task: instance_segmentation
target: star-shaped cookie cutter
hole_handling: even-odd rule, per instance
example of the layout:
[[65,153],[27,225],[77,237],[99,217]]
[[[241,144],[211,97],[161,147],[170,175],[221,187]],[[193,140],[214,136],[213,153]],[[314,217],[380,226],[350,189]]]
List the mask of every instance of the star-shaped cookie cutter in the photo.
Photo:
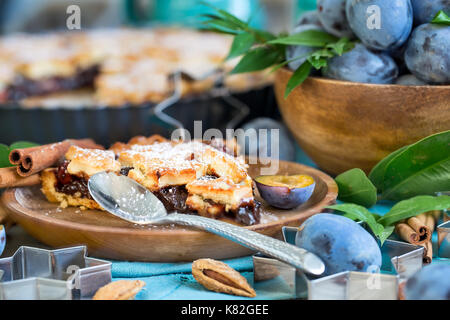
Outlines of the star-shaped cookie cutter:
[[[234,97],[224,85],[224,81],[225,71],[219,68],[215,68],[195,77],[184,71],[178,70],[170,75],[169,79],[173,88],[172,95],[156,105],[151,111],[151,115],[155,117],[167,126],[180,130],[183,140],[186,139],[185,133],[182,129],[187,129],[180,119],[180,114],[184,116],[184,120],[195,123],[196,119],[202,119],[207,122],[210,118],[219,118],[223,117],[222,111],[226,111],[226,115],[232,115],[228,122],[224,123],[224,129],[233,129],[249,115],[250,111],[249,107],[238,99]],[[213,80],[214,85],[207,95],[203,96],[205,102],[196,101],[195,106],[190,102],[182,103],[183,93],[183,81],[203,81],[207,79]],[[171,112],[167,113],[171,108],[176,110]]]
[[62,299],[86,299],[92,297],[97,290],[111,281],[111,262],[93,258],[87,257],[87,246],[78,246],[52,250],[22,246],[10,257],[0,259],[0,300],[19,299],[45,300]]
[[[254,286],[257,291],[276,292],[286,299],[333,300],[395,300],[399,298],[399,284],[421,269],[423,264],[423,247],[387,239],[381,248],[382,260],[381,273],[360,272],[343,272],[319,278],[309,276],[289,265],[278,260],[259,254],[253,255],[254,277]],[[285,241],[295,245],[295,239],[298,228],[292,227],[283,227],[282,232]]]

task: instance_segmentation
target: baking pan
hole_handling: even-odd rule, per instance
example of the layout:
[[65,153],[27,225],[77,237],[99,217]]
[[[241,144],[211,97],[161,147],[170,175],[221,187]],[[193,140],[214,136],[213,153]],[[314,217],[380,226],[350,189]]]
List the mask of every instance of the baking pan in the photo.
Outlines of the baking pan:
[[[168,136],[173,128],[168,124],[155,117],[153,111],[156,104],[150,103],[138,106],[125,105],[120,107],[43,108],[39,107],[27,108],[12,103],[0,105],[0,143],[9,144],[21,140],[31,141],[42,144],[63,140],[69,138],[77,139],[90,138],[103,145],[108,146],[117,141],[127,141],[134,136],[141,135],[147,136],[157,134]],[[228,103],[219,96],[202,95],[197,97],[185,98],[176,102],[175,106],[170,111],[188,130],[193,124],[193,120],[202,120],[203,129],[223,127],[224,123],[232,122],[235,116],[240,113],[230,108]],[[277,107],[273,93],[272,85],[262,88],[240,93],[233,93],[233,97],[247,105],[250,111],[236,126],[245,121],[261,116],[276,117]]]

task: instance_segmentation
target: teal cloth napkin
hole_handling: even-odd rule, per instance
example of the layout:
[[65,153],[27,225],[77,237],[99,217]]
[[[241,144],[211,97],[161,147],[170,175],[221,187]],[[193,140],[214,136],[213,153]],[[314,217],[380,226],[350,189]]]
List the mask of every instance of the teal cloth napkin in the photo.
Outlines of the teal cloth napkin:
[[[139,279],[146,282],[146,286],[136,297],[137,300],[223,300],[250,299],[245,297],[240,297],[219,293],[209,291],[196,282],[191,273],[191,263],[153,263],[112,261],[112,269],[113,281],[121,279]],[[238,271],[252,284],[253,280],[253,267],[252,258],[250,256],[222,261]],[[271,300],[288,298],[286,294],[262,290],[257,293],[257,298],[263,300]]]

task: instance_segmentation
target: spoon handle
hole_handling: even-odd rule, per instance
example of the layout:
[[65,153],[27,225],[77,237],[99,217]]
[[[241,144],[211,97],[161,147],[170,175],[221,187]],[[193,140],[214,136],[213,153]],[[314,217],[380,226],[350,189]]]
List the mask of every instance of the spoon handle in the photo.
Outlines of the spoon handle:
[[173,213],[159,220],[158,223],[170,223],[193,227],[201,229],[238,243],[244,246],[255,250],[289,264],[310,274],[319,275],[323,273],[325,268],[324,264],[321,259],[314,254],[304,249],[298,247],[253,231],[224,222],[199,216]]

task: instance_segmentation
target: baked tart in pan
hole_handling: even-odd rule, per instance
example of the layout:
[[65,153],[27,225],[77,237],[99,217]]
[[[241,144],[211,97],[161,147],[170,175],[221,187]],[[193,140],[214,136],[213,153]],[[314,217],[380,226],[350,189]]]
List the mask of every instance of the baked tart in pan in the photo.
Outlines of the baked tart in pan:
[[[220,128],[221,124],[230,122],[240,115],[221,97],[231,94],[252,108],[252,116],[265,116],[260,110],[277,111],[271,86],[272,78],[265,73],[226,75],[238,63],[236,59],[224,62],[231,44],[231,37],[200,31],[168,27],[145,29],[99,29],[76,32],[59,32],[44,34],[17,34],[0,37],[0,134],[3,143],[9,144],[19,140],[28,140],[43,144],[69,138],[80,139],[89,137],[106,146],[116,141],[126,141],[135,135],[169,134],[172,129],[165,123],[153,123],[151,117],[155,105],[169,97],[174,91],[173,74],[179,70],[192,76],[191,80],[181,79],[182,97],[175,105],[182,105],[182,111],[175,111],[185,127],[189,127],[193,120],[202,120],[204,128]],[[217,75],[200,79],[204,74],[218,69],[225,75],[221,83],[226,90],[221,91],[223,96],[212,95],[212,89],[217,82]]]
[[[217,68],[230,71],[238,60],[223,62],[231,45],[231,38],[223,35],[178,28],[153,28],[151,29],[123,29],[95,30],[79,32],[64,32],[34,35],[28,34],[12,35],[0,38],[0,88],[2,101],[15,101],[19,103],[31,97],[41,97],[39,104],[25,103],[27,107],[46,107],[46,97],[55,93],[68,92],[82,88],[90,88],[92,93],[93,106],[121,107],[125,104],[137,105],[160,102],[169,96],[173,90],[170,79],[173,73],[180,70],[197,78]],[[251,75],[239,75],[225,76],[224,84],[233,91],[243,91],[269,83],[270,79],[258,73]],[[183,81],[183,97],[207,92],[214,84],[211,78],[195,81]]]

